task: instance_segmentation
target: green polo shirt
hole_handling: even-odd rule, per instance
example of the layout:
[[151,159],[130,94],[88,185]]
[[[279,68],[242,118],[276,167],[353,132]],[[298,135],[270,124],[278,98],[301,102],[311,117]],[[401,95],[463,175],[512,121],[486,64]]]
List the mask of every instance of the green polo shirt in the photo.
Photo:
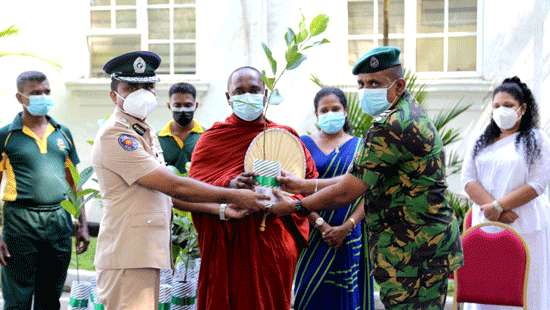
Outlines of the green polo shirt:
[[191,156],[196,143],[200,137],[200,134],[204,132],[202,126],[195,120],[193,119],[194,125],[184,142],[178,137],[173,135],[171,131],[171,125],[175,121],[171,120],[157,133],[165,161],[167,165],[176,167],[180,173],[186,172],[185,166],[187,162],[191,161]]
[[66,179],[65,169],[70,161],[75,165],[80,162],[75,148],[73,139],[69,130],[48,116],[49,125],[44,137],[40,138],[36,134],[23,124],[21,112],[15,118],[12,123],[0,129],[0,172],[5,172],[6,184],[2,199],[6,201],[32,205],[49,205],[56,204],[65,199]]

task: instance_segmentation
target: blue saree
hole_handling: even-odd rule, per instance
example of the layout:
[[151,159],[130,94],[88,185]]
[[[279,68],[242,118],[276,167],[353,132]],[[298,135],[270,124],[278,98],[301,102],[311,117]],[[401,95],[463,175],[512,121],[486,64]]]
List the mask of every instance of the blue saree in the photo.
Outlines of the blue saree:
[[[299,310],[335,309],[348,310],[369,310],[374,309],[373,284],[369,264],[366,241],[366,228],[361,221],[346,239],[341,247],[337,250],[331,248],[323,241],[319,230],[312,227],[310,231],[308,248],[303,250],[297,264],[297,269],[295,275],[294,290],[295,296],[294,309]],[[361,142],[359,138],[354,137],[329,154],[324,154],[309,136],[303,136],[302,139],[314,159],[320,178],[329,178],[342,175],[348,172]],[[319,213],[328,224],[335,227],[346,221],[353,212],[358,202],[335,210],[324,210]]]

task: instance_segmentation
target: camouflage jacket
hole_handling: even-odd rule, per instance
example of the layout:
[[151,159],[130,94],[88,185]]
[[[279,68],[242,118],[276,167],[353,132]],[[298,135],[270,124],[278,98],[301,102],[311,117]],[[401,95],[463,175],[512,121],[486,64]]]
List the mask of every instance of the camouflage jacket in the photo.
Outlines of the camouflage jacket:
[[416,277],[423,273],[447,273],[461,266],[463,262],[458,223],[444,195],[446,190],[444,150],[441,138],[425,111],[415,103],[409,95],[405,94],[399,101],[393,110],[388,110],[374,120],[373,124],[366,134],[364,148],[358,152],[351,173],[365,183],[368,187],[365,196],[366,219],[368,226],[371,259],[375,266],[374,272],[375,278],[402,277]]

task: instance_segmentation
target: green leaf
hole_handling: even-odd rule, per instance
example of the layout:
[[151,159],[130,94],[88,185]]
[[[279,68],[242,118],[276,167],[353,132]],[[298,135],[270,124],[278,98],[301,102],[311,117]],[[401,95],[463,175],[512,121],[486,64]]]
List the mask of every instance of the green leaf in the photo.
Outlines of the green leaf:
[[441,130],[447,125],[454,119],[463,113],[471,107],[471,104],[466,105],[462,104],[462,99],[457,103],[451,107],[451,109],[440,112],[433,120],[434,125],[437,130]]
[[77,197],[80,198],[90,194],[95,194],[96,196],[99,192],[97,190],[88,188],[89,189],[86,189],[82,190],[77,193]]
[[295,69],[300,66],[301,63],[306,60],[307,57],[305,55],[301,54],[299,54],[297,59],[291,63],[286,65],[288,66],[286,67],[288,70],[292,70]]
[[302,13],[302,16],[301,20],[299,24],[299,32],[296,36],[296,40],[294,41],[298,44],[301,43],[307,39],[309,34],[307,29],[305,25],[305,17]]
[[447,146],[451,144],[460,140],[460,133],[457,129],[451,128],[450,129],[446,129],[440,130],[440,133],[443,143],[444,146]]
[[65,210],[75,218],[78,218],[80,215],[80,211],[77,206],[74,205],[71,201],[65,200],[60,203],[60,204]]
[[289,46],[293,43],[295,43],[296,37],[294,31],[290,28],[289,27],[285,35],[285,39],[287,46]]
[[265,70],[262,70],[261,77],[261,79],[269,90],[272,91],[273,91],[274,87],[275,79],[274,77],[268,77],[265,72]]
[[329,19],[328,15],[320,14],[313,19],[310,24],[310,30],[311,36],[315,36],[320,34],[324,32],[328,25]]
[[292,70],[298,67],[306,58],[306,56],[298,52],[297,47],[298,46],[294,45],[289,48],[285,54],[285,57],[287,62],[286,69],[288,70]]
[[325,86],[322,82],[319,77],[313,74],[310,75],[310,80],[319,87],[321,88]]
[[268,46],[264,43],[262,43],[262,46],[268,60],[270,64],[272,72],[275,75],[277,71],[277,63],[275,59],[273,57],[272,52]]
[[77,190],[79,191],[81,190],[83,185],[90,179],[94,172],[93,167],[90,166],[86,168],[81,172],[80,173],[79,180],[77,184]]
[[0,38],[5,37],[6,37],[18,34],[19,30],[15,25],[12,25],[7,28],[2,30],[0,30]]
[[74,181],[75,186],[79,184],[80,180],[80,175],[78,172],[78,171],[75,166],[72,162],[71,163],[70,161],[68,166],[72,179],[73,183]]
[[97,193],[94,193],[85,198],[81,203],[81,207],[83,207],[92,199],[100,197],[100,193],[99,192],[95,192]]
[[426,101],[425,99],[426,99],[427,94],[425,90],[426,85],[424,84],[419,84],[417,80],[417,76],[412,72],[408,70],[404,70],[404,80],[406,81],[407,89],[410,94],[415,100],[419,105],[423,105]]
[[324,44],[330,43],[330,42],[327,38],[323,39],[319,41],[315,42],[310,45],[303,48],[303,50],[306,50],[312,47],[313,47]]
[[451,150],[447,156],[446,157],[446,175],[447,177],[455,174],[461,171],[462,165],[463,160],[461,159],[459,155],[455,150]]

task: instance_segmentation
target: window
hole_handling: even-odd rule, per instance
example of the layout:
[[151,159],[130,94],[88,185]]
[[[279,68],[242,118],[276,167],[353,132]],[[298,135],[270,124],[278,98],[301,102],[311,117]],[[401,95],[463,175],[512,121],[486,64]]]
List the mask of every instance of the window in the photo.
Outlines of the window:
[[[401,60],[405,67],[418,72],[438,72],[454,74],[458,72],[477,72],[477,0],[391,0],[388,12],[389,36],[389,44],[400,47],[402,51]],[[348,57],[351,66],[360,56],[369,49],[383,44],[383,0],[348,0]]]
[[181,74],[196,74],[196,9],[194,0],[91,0],[90,19],[91,30],[88,40],[90,52],[90,77],[103,76],[102,66],[105,62],[119,54],[133,50],[147,50],[152,51],[160,55],[162,61],[157,73],[166,75]]

